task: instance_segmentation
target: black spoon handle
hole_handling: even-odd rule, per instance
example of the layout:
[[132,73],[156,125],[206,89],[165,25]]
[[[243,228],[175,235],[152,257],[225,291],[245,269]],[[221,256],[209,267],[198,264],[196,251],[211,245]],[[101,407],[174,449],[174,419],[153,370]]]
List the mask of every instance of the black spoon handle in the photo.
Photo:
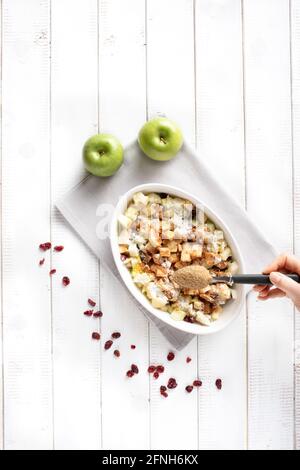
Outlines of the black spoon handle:
[[[268,285],[272,285],[272,284],[270,280],[269,275],[257,274],[236,274],[238,275],[233,275],[231,278],[231,282],[239,284],[253,284]],[[286,276],[295,281],[299,283],[300,283],[300,276],[297,274],[286,274]]]

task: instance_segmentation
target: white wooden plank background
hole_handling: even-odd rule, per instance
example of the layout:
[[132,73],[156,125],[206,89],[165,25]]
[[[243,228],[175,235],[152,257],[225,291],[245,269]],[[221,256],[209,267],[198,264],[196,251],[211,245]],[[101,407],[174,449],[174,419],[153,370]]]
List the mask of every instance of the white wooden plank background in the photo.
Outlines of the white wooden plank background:
[[[6,449],[135,449],[139,448],[172,449],[291,449],[300,447],[300,316],[286,300],[261,304],[252,296],[238,321],[225,332],[214,337],[195,340],[168,365],[167,375],[175,374],[181,387],[166,400],[159,397],[158,386],[145,372],[149,362],[165,362],[170,347],[157,330],[149,325],[125,294],[117,292],[117,288],[95,258],[53,209],[53,201],[84,176],[80,157],[83,140],[100,130],[116,134],[125,145],[136,137],[139,128],[147,118],[159,114],[168,115],[179,122],[187,139],[197,146],[200,155],[246,209],[279,251],[294,251],[300,256],[299,233],[300,159],[300,6],[298,0],[171,0],[150,0],[2,0],[1,72],[2,132],[1,304],[2,314],[0,445]],[[123,333],[118,343],[122,354],[118,360],[89,338],[93,330],[102,331],[103,343],[114,330]],[[65,244],[63,253],[46,254],[45,266],[39,267],[38,243],[50,240],[55,244]],[[83,317],[88,297],[94,298],[104,313],[102,321]],[[204,387],[188,396],[183,387],[198,375],[204,380]],[[125,373],[132,362],[136,362],[141,371],[134,381],[125,380]],[[219,376],[225,381],[222,393],[215,391],[214,380]],[[71,285],[64,289],[60,281],[64,274],[70,277]],[[51,280],[48,274],[51,266],[58,270]],[[188,366],[185,361],[188,355],[193,359]]]

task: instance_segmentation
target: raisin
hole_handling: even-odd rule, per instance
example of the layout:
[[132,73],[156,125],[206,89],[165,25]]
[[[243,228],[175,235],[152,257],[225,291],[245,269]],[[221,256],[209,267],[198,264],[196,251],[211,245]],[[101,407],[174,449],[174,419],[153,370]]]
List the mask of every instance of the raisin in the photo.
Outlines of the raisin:
[[45,258],[41,259],[39,262],[39,266],[42,266],[44,264],[45,260]]
[[49,273],[50,277],[51,276],[56,273],[56,269],[51,269]]
[[122,333],[116,332],[112,333],[112,338],[116,339],[120,338],[121,334]]
[[88,304],[93,307],[95,307],[96,303],[95,301],[89,298],[88,300]]
[[193,386],[191,385],[187,385],[189,386],[186,386],[185,390],[189,393],[191,393],[193,389]]
[[170,389],[172,389],[176,388],[178,384],[177,383],[175,378],[170,378],[168,381],[167,387]]
[[49,250],[51,247],[51,243],[49,242],[45,242],[47,243],[41,243],[39,246],[40,250],[45,251]]
[[106,350],[110,349],[113,343],[113,341],[111,340],[109,340],[105,342],[104,349]]
[[169,352],[167,356],[167,360],[170,361],[171,361],[175,358],[175,354],[173,352]]
[[58,245],[54,247],[54,251],[59,252],[63,251],[64,247],[65,246],[59,245]]
[[99,333],[97,332],[93,332],[92,335],[92,339],[99,340],[100,340],[101,337]]
[[154,373],[156,369],[156,366],[150,365],[148,368],[148,373]]
[[202,381],[197,379],[198,380],[194,380],[193,385],[193,386],[197,387],[201,387],[202,385]]
[[93,310],[86,310],[85,312],[84,310],[84,315],[88,316],[92,316],[93,314]]
[[62,283],[64,286],[68,286],[70,284],[70,280],[69,277],[65,276],[62,278]]
[[218,390],[221,390],[222,388],[222,381],[221,379],[217,379],[215,383],[216,386]]
[[189,363],[193,360],[189,357],[187,357],[186,360],[187,363]]
[[93,313],[93,315],[95,318],[99,318],[103,316],[103,315],[102,311],[97,311]]
[[160,365],[156,367],[156,369],[159,374],[163,373],[165,369],[164,366]]
[[114,350],[114,354],[116,357],[120,357],[120,351],[118,350]]
[[132,364],[131,367],[132,372],[136,374],[140,373],[139,372],[139,370],[137,366],[138,365]]

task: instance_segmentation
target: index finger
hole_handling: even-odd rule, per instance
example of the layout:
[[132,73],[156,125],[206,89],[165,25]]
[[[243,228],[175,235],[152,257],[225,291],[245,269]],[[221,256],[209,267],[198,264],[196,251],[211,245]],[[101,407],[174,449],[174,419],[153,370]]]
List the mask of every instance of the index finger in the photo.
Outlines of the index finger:
[[264,274],[268,274],[274,271],[286,270],[289,272],[293,272],[299,274],[300,274],[300,260],[297,259],[294,255],[286,254],[282,254],[276,258],[272,263],[265,268],[263,272]]

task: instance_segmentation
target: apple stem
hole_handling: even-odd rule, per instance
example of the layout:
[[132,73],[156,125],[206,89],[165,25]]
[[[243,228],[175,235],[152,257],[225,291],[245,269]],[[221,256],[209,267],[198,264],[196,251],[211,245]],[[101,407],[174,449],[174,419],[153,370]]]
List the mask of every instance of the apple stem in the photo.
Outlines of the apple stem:
[[165,145],[166,143],[166,142],[164,138],[162,137],[160,137],[161,143],[162,141]]

